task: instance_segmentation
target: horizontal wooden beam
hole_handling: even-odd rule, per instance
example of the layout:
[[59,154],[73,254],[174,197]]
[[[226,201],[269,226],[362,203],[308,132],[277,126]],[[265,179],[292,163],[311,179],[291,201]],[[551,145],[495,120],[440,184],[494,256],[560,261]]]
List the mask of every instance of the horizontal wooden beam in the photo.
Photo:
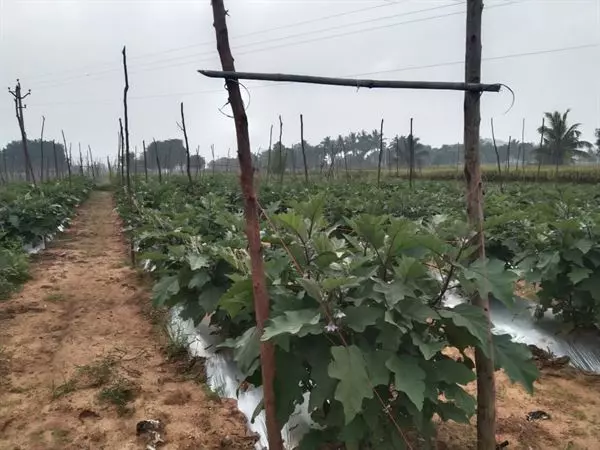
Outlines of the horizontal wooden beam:
[[243,72],[199,70],[202,75],[213,78],[220,78],[236,80],[255,80],[279,82],[289,82],[341,86],[346,86],[358,88],[380,88],[403,89],[438,90],[474,91],[477,92],[499,92],[502,85],[498,84],[469,83],[459,82],[417,81],[379,80],[324,77],[288,74]]

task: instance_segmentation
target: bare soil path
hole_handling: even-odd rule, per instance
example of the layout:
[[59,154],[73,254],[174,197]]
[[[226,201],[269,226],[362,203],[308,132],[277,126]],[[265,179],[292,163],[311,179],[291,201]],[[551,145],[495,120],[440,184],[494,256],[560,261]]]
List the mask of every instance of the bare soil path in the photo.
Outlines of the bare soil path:
[[0,304],[0,450],[99,449],[146,449],[145,437],[136,437],[136,422],[145,419],[160,419],[166,424],[163,449],[253,449],[253,437],[248,435],[243,417],[237,412],[234,401],[220,401],[198,382],[198,377],[183,373],[182,365],[168,361],[156,325],[148,311],[149,295],[147,286],[136,272],[127,266],[127,248],[120,234],[120,223],[115,212],[111,193],[93,192],[90,199],[80,208],[71,228],[38,257],[32,266],[32,278],[19,294]]

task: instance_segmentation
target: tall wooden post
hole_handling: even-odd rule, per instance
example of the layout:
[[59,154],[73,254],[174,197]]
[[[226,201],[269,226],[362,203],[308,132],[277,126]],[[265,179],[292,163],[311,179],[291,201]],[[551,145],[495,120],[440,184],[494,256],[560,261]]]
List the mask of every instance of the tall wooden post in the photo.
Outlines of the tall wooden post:
[[156,162],[158,171],[159,179],[159,183],[162,183],[162,173],[160,159],[158,149],[158,144],[154,138],[153,140],[155,151]]
[[143,142],[143,157],[144,165],[145,177],[145,181],[148,182],[148,178],[147,159],[147,153],[144,139]]
[[413,118],[411,118],[410,121],[409,147],[409,185],[412,190],[413,184],[414,173],[415,157],[414,147],[413,128]]
[[58,162],[57,152],[56,147],[55,140],[52,141],[53,149],[53,157],[54,161],[55,177],[57,179],[61,178],[60,177]]
[[[271,168],[271,160],[272,144],[273,124],[271,124],[270,131],[268,154],[267,167],[267,182],[268,182],[270,178]],[[213,158],[214,160],[214,155]]]
[[122,50],[122,57],[124,72],[125,83],[123,96],[124,116],[124,124],[125,146],[126,168],[127,190],[129,197],[132,194],[131,189],[130,166],[130,146],[129,139],[128,116],[128,111],[127,96],[129,88],[128,77],[127,63],[126,56],[126,47],[124,46]]
[[539,179],[540,175],[541,165],[543,156],[544,156],[542,152],[543,148],[544,141],[545,127],[545,116],[542,121],[541,129],[540,144],[538,152],[538,160],[537,177],[535,178]]
[[181,101],[180,107],[182,123],[181,128],[184,134],[185,145],[186,151],[186,170],[189,184],[192,184],[192,181],[190,165],[190,154],[188,138],[185,122],[184,109],[184,105]]
[[69,180],[69,184],[70,188],[72,184],[71,161],[70,154],[70,149],[68,155],[67,150],[67,144],[64,132],[64,130],[61,130],[62,138],[63,136],[64,154],[67,165],[68,175]]
[[280,184],[282,184],[286,168],[286,163],[284,160],[283,150],[282,137],[282,133],[283,125],[281,115],[279,115],[279,125],[280,123],[279,132],[279,160],[280,168],[279,166],[280,172]]
[[[479,147],[480,131],[480,93],[473,91],[465,91],[464,104],[464,129],[466,197],[468,220],[476,235],[473,241],[476,248],[475,256],[480,259],[485,259],[485,252],[483,226],[484,219],[483,206],[483,190],[481,174]],[[472,304],[481,308],[488,319],[486,342],[489,357],[479,348],[475,349],[477,380],[477,424],[478,450],[494,450],[496,445],[495,438],[495,389],[494,366],[491,339],[491,325],[489,321],[489,299],[476,294],[471,299]],[[479,83],[481,79],[481,39],[483,0],[467,0],[465,74],[465,83]]]
[[44,153],[43,149],[44,143],[43,137],[44,133],[45,120],[45,116],[42,116],[42,125],[41,129],[40,148],[41,159],[40,168],[40,182],[42,182],[43,184],[44,178]]
[[383,128],[384,120],[382,117],[380,128],[380,145],[379,152],[378,165],[377,180],[377,184],[378,188],[380,186],[381,172],[381,167],[383,152]]
[[[235,121],[238,149],[238,156],[241,173],[240,181],[244,197],[244,208],[246,223],[246,231],[251,259],[254,302],[258,334],[262,335],[264,324],[269,315],[269,300],[266,286],[262,248],[259,230],[258,206],[253,181],[252,157],[248,129],[248,123],[238,83],[232,80],[227,80],[226,84]],[[270,450],[283,450],[283,444],[281,434],[281,427],[277,422],[275,411],[275,396],[273,387],[275,376],[275,355],[273,343],[261,341],[260,346],[261,367],[268,442]],[[222,0],[212,0],[213,13],[217,44],[223,70],[235,71],[234,59],[231,53],[226,22],[226,11]]]
[[15,112],[20,130],[21,134],[25,165],[26,180],[34,182],[33,183],[36,187],[36,181],[30,157],[28,147],[27,137],[25,129],[23,111],[24,107],[22,101],[31,94],[30,90],[26,95],[22,95],[20,82],[17,78],[17,82],[14,91],[9,88],[9,92],[14,98],[15,108]]
[[[309,183],[308,172],[306,156],[304,138],[304,131],[303,116],[304,115],[300,114],[300,121],[301,143],[301,147],[303,159],[305,177],[305,181],[307,185]],[[271,131],[272,133],[272,129],[271,127]],[[269,151],[270,153],[270,148]]]

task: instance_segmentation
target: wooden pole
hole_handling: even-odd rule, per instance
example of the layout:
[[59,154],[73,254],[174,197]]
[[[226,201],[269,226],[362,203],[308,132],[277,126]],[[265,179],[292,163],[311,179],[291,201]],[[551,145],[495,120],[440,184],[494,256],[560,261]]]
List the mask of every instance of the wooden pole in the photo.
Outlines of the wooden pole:
[[57,152],[56,147],[55,140],[52,141],[53,149],[54,168],[55,170],[55,178],[59,179],[60,177],[58,162]]
[[[303,116],[304,115],[300,114],[300,122],[301,144],[301,148],[303,159],[304,170],[305,178],[305,183],[308,184],[309,182],[307,163],[305,148],[304,137],[304,131]],[[271,130],[272,132],[272,127]]]
[[[479,147],[480,131],[480,94],[476,92],[466,91],[464,101],[464,132],[466,195],[468,220],[473,230],[477,233],[473,240],[476,247],[475,257],[485,261],[485,240],[483,230],[484,215],[483,208],[483,190],[481,174]],[[478,347],[475,350],[477,381],[477,450],[495,450],[496,445],[495,406],[495,374],[491,338],[491,325],[489,321],[489,299],[476,294],[471,299],[472,304],[482,309],[488,320],[485,343],[489,357]],[[481,78],[481,37],[483,0],[467,0],[466,33],[465,78],[466,83],[479,83]]]
[[395,140],[396,160],[396,177],[399,178],[399,170],[400,158],[399,139],[398,135],[396,135]]
[[[126,165],[127,189],[128,194],[131,198],[132,193],[131,189],[130,166],[130,146],[129,139],[128,116],[128,111],[127,96],[129,88],[128,77],[126,54],[126,47],[124,46],[122,50],[122,57],[125,83],[123,96],[124,116],[125,147]],[[132,261],[133,259],[133,252],[132,254]]]
[[509,175],[510,171],[510,149],[512,140],[512,136],[509,136],[509,138],[507,148],[507,153],[506,172],[507,176]]
[[413,131],[413,118],[411,118],[410,121],[409,147],[409,186],[412,190],[413,185],[414,171],[415,159]]
[[380,128],[380,145],[378,163],[377,182],[377,186],[379,187],[380,185],[381,173],[381,167],[383,151],[383,130],[384,120],[382,117]]
[[147,158],[147,152],[145,144],[145,142],[143,139],[143,157],[144,165],[145,177],[145,181],[148,182],[148,177]]
[[88,148],[90,164],[92,176],[93,179],[97,178],[96,177],[94,165],[93,153],[90,145],[88,143]]
[[203,75],[213,78],[224,78],[228,80],[257,80],[266,81],[303,83],[324,85],[345,86],[356,88],[385,88],[408,89],[441,90],[455,90],[480,92],[484,91],[493,92],[499,92],[501,88],[501,84],[466,83],[458,82],[442,82],[408,81],[379,80],[323,77],[288,74],[263,73],[225,71],[198,70]]
[[522,125],[522,132],[521,137],[522,137],[521,141],[523,146],[522,151],[522,168],[523,174],[525,171],[525,151],[524,140],[525,122],[525,118],[523,118]]
[[124,136],[122,120],[123,119],[119,118],[120,133],[121,153],[121,184],[125,184],[125,155]]
[[284,158],[283,154],[282,133],[283,125],[281,115],[279,115],[279,125],[280,123],[279,132],[279,148],[280,180],[280,186],[283,182],[283,180],[286,167],[286,164],[283,158]]
[[82,176],[84,175],[83,168],[83,161],[81,149],[81,145],[82,144],[78,143],[79,155],[79,167],[80,175]]
[[212,167],[212,174],[214,178],[215,172],[216,164],[214,148],[214,144],[211,144],[211,150],[213,166]]
[[155,151],[156,162],[158,171],[159,179],[159,183],[162,183],[162,174],[160,160],[158,149],[158,144],[154,138],[153,139],[153,140]]
[[268,151],[267,172],[267,182],[269,181],[271,172],[271,161],[272,143],[273,125],[272,123],[270,129],[269,146]]
[[67,153],[67,144],[64,132],[64,130],[61,130],[62,135],[63,139],[64,149],[64,154],[67,165],[68,174],[69,180],[69,186],[71,187],[72,182],[71,179],[72,174],[71,173],[71,160],[68,154]]
[[503,192],[503,188],[502,173],[501,168],[500,157],[495,138],[494,127],[493,118],[491,118],[491,128],[493,144],[494,149],[496,157],[499,177],[500,187],[500,191]]
[[23,150],[25,162],[25,167],[26,181],[32,181],[35,187],[37,186],[35,176],[32,165],[28,149],[27,135],[25,130],[23,110],[24,109],[22,101],[31,94],[31,91],[24,95],[21,94],[21,87],[20,82],[17,78],[17,82],[14,91],[9,88],[9,93],[14,97],[15,111],[21,134]]
[[181,128],[184,134],[185,143],[186,151],[186,168],[188,180],[189,184],[192,184],[192,181],[190,165],[190,154],[188,138],[185,122],[184,109],[184,105],[181,101],[180,107],[182,123]]
[[[269,316],[269,301],[265,278],[264,262],[262,256],[262,246],[259,231],[259,218],[257,201],[253,183],[253,173],[251,149],[248,130],[248,122],[238,83],[227,79],[226,84],[235,121],[238,149],[238,156],[241,173],[240,181],[244,197],[244,207],[246,222],[246,227],[252,271],[254,302],[258,336],[262,335],[264,324]],[[283,450],[283,443],[280,431],[281,427],[276,418],[274,385],[275,375],[275,351],[272,343],[260,341],[260,355],[268,444],[270,450]],[[212,0],[212,4],[218,51],[223,69],[227,71],[235,71],[234,59],[231,53],[226,22],[226,11],[222,0]]]
[[42,182],[43,184],[44,178],[44,174],[43,176],[44,168],[44,151],[43,153],[44,140],[43,140],[45,121],[45,116],[42,116],[42,125],[41,129],[40,148],[41,159],[40,168],[40,182]]
[[112,169],[109,156],[107,156],[107,166],[109,174],[109,180],[112,179]]

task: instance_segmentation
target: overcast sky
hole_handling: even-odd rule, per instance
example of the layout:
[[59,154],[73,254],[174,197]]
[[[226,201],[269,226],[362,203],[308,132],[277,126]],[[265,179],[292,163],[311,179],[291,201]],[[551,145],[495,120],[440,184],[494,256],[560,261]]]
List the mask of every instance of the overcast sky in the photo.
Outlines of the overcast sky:
[[[182,136],[175,123],[179,120],[179,102],[184,101],[191,146],[200,145],[201,153],[207,158],[214,143],[217,155],[226,155],[228,147],[235,151],[234,121],[218,111],[227,100],[222,81],[204,78],[195,71],[202,68],[219,69],[209,0],[47,0],[0,0],[0,83],[5,89],[20,77],[24,90],[32,89],[24,119],[30,138],[39,138],[42,114],[46,117],[46,137],[60,139],[60,130],[64,128],[68,141],[91,145],[97,155],[116,154],[118,118],[122,113],[123,76],[121,64],[121,47],[127,45],[130,80],[130,142],[141,150],[141,141]],[[357,76],[391,79],[463,81],[465,1],[440,0],[225,0],[229,13],[228,25],[237,70],[297,73],[332,76]],[[600,0],[487,0],[483,24],[483,82],[501,82],[512,87],[517,98],[510,112],[511,94],[485,93],[482,102],[482,137],[490,136],[490,117],[494,118],[497,138],[520,137],[522,119],[526,119],[525,140],[534,140],[544,111],[572,109],[570,119],[581,123],[585,138],[592,141],[594,128],[600,127]],[[280,113],[284,122],[283,144],[299,141],[299,114],[304,113],[306,139],[314,144],[327,135],[337,136],[354,130],[378,128],[382,116],[385,120],[384,135],[407,134],[410,117],[414,117],[415,134],[430,145],[462,141],[462,93],[395,90],[370,91],[365,89],[246,82],[251,98],[248,113],[253,150],[268,146],[270,124],[277,124]],[[20,137],[11,97],[6,90],[0,99],[0,146]]]

